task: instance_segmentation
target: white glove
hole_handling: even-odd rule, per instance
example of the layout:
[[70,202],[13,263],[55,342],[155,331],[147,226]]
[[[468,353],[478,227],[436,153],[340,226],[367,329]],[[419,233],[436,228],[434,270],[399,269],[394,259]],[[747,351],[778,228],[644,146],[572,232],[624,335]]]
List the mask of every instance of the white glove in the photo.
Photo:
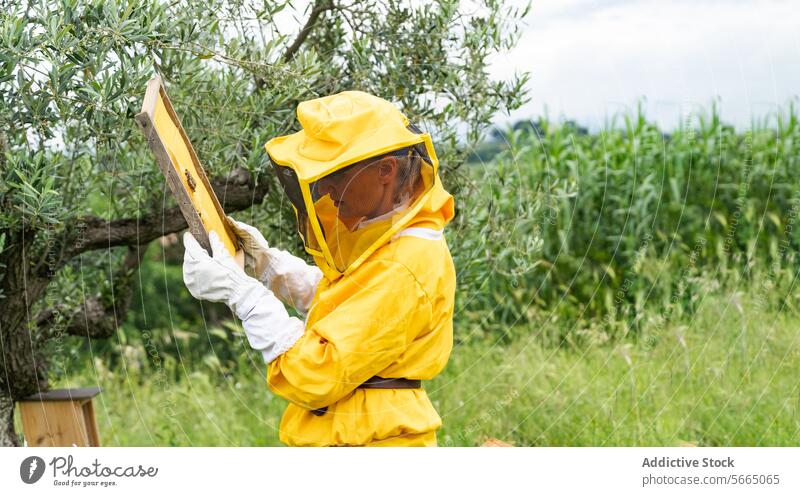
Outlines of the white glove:
[[209,241],[213,252],[210,257],[189,232],[184,233],[185,254],[183,268],[184,283],[195,298],[209,301],[226,303],[241,321],[251,347],[262,352],[265,362],[269,363],[286,351],[303,335],[304,323],[295,317],[290,317],[280,301],[257,280],[245,274],[236,264],[233,258],[227,251],[216,233],[212,231],[209,235]]
[[242,241],[245,254],[245,267],[252,266],[255,277],[274,293],[284,303],[293,307],[303,315],[307,314],[315,293],[317,286],[323,275],[319,268],[311,265],[283,250],[270,247],[261,233],[255,228],[247,224],[235,220],[229,217],[234,225],[234,229]]
[[242,222],[237,221],[231,217],[228,217],[231,226],[239,239],[241,240],[245,263],[244,268],[245,272],[262,282],[270,256],[268,252],[270,247],[261,233],[255,228]]

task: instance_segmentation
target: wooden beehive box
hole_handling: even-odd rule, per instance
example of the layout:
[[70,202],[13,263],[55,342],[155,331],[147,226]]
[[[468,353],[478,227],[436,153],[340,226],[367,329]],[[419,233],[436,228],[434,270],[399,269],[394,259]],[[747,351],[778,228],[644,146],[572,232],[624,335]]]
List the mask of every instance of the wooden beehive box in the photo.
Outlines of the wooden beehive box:
[[241,265],[243,261],[243,253],[239,248],[239,243],[190,141],[168,97],[160,76],[155,76],[148,83],[141,111],[135,118],[146,139],[161,169],[187,223],[189,230],[201,245],[210,253],[208,233],[215,230],[230,254],[234,256]]
[[33,395],[19,402],[24,436],[29,447],[100,446],[99,436],[91,398],[102,392],[100,388],[58,389]]

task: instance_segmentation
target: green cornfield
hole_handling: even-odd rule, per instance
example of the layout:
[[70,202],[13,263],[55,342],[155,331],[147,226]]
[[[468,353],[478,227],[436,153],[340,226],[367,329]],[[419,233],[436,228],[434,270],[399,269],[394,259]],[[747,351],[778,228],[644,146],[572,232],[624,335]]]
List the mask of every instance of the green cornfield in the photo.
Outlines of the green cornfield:
[[[458,217],[454,252],[460,272],[460,338],[466,339],[488,329],[505,334],[516,325],[546,318],[577,320],[598,326],[611,337],[638,335],[648,306],[677,316],[694,311],[696,289],[710,282],[736,284],[763,272],[778,289],[793,281],[800,244],[800,229],[793,229],[800,203],[800,126],[795,105],[790,105],[785,113],[742,133],[721,122],[716,108],[688,119],[682,128],[668,135],[639,114],[619,117],[619,125],[591,135],[576,131],[574,127],[541,121],[531,131],[508,134],[501,153],[492,162],[474,163],[466,172],[468,193],[460,196],[465,214]],[[777,289],[768,296],[776,305],[788,296]],[[563,332],[557,339],[578,339]],[[785,300],[796,309],[796,300]]]

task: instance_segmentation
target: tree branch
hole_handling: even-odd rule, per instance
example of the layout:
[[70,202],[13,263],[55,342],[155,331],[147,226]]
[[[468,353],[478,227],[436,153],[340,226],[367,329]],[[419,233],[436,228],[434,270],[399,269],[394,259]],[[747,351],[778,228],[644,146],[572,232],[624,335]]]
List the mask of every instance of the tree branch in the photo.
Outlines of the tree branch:
[[60,305],[46,308],[35,319],[37,327],[46,329],[45,334],[49,336],[57,331],[55,324],[57,315],[69,312],[73,313],[66,319],[66,325],[61,330],[64,334],[86,337],[93,339],[101,339],[108,338],[114,335],[120,323],[125,321],[131,299],[133,288],[131,280],[143,257],[144,250],[137,246],[131,246],[128,250],[122,262],[111,279],[113,285],[115,289],[113,301],[110,306],[103,303],[100,297],[87,298],[79,309],[70,309]]
[[305,25],[298,34],[293,43],[288,48],[283,57],[284,62],[288,62],[293,59],[296,53],[308,37],[318,18],[324,11],[333,9],[334,5],[332,0],[317,0],[314,5]]
[[[145,244],[164,235],[180,231],[186,228],[187,224],[178,207],[174,207],[151,214],[136,218],[108,220],[96,217],[87,217],[79,220],[68,235],[67,244],[67,254],[64,258],[64,263],[77,254],[97,249],[105,249],[116,246],[132,246]],[[247,169],[239,168],[225,178],[212,178],[211,183],[225,212],[230,213],[242,210],[261,203],[269,188],[269,183],[265,180],[254,179]]]
[[[319,17],[324,11],[333,9],[334,5],[333,0],[317,0],[313,7],[305,24],[293,42],[287,49],[282,58],[283,62],[288,62],[292,60],[311,32]],[[266,84],[266,80],[262,77],[256,75],[255,80],[256,91],[262,90]]]
[[123,322],[127,313],[127,304],[124,313],[115,312],[105,308],[99,298],[90,298],[85,301],[78,311],[75,312],[68,320],[69,324],[63,330],[65,334],[86,337],[90,339],[106,339],[114,335],[118,326],[117,324]]

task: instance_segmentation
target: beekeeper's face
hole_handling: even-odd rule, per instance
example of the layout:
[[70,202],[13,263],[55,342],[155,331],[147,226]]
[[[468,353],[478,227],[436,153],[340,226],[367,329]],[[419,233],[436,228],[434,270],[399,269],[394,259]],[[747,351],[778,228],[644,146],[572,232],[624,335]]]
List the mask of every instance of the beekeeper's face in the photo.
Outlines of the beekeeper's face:
[[335,172],[317,181],[315,187],[318,197],[329,195],[338,210],[338,216],[343,220],[350,219],[355,220],[363,218],[371,219],[390,211],[394,206],[395,187],[398,169],[398,162],[396,157],[386,157],[364,164],[357,164]]

